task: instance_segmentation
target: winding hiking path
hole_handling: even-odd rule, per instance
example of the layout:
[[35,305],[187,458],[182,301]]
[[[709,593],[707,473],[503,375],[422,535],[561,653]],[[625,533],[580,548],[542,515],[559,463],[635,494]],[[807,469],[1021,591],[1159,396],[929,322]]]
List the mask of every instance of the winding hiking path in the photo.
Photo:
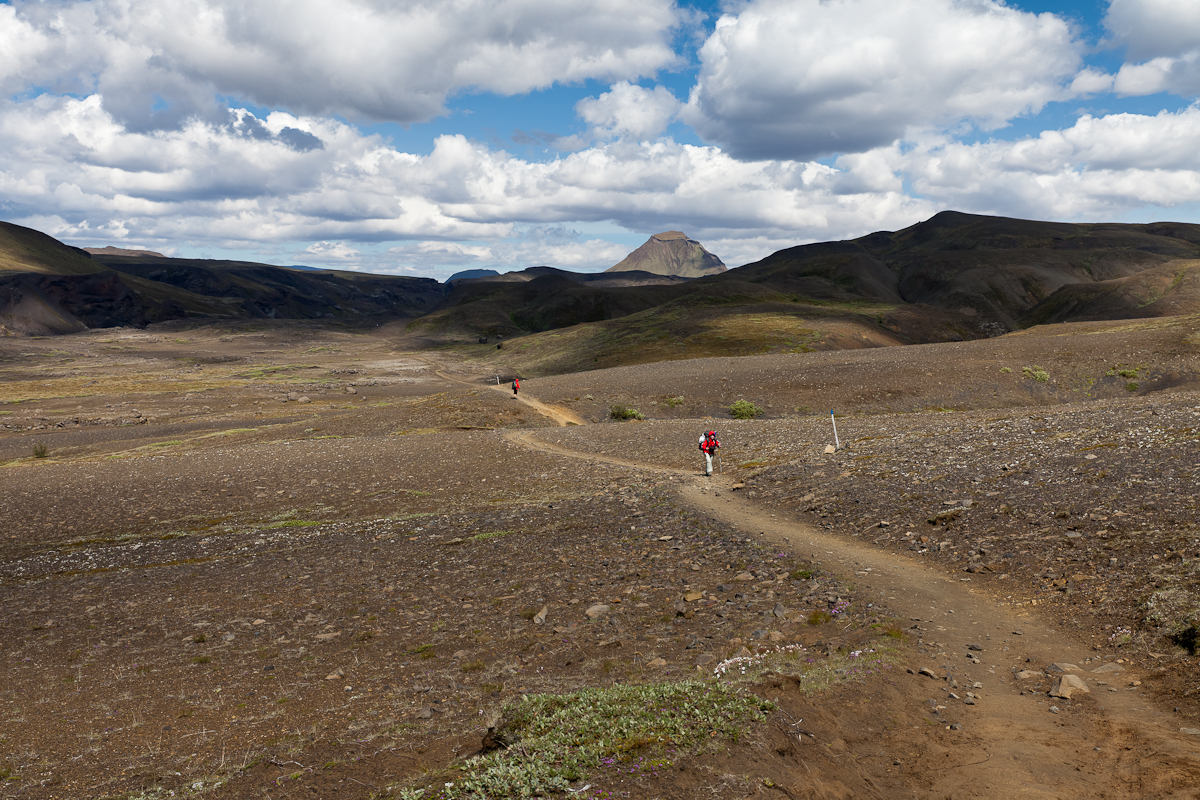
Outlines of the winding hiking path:
[[[514,399],[529,407],[538,413],[551,419],[560,427],[564,427],[568,425],[582,425],[587,424],[584,420],[569,410],[559,406],[553,406],[545,404],[527,394],[523,395],[514,395]],[[459,377],[446,372],[434,361],[415,353],[405,353],[407,355],[423,362],[434,368],[435,374],[446,381],[476,388],[482,385],[492,390],[508,395],[512,389],[506,383],[501,385],[482,383],[476,379],[468,379]]]
[[[786,547],[831,571],[851,578],[861,597],[885,607],[885,613],[906,620],[926,662],[909,665],[915,670],[925,666],[937,676],[928,679],[926,696],[913,698],[948,722],[962,723],[965,735],[962,747],[944,752],[944,759],[913,767],[916,782],[933,798],[1200,798],[1200,735],[1185,734],[1172,714],[1157,708],[1134,683],[1140,676],[1123,665],[1093,659],[1093,652],[1042,617],[1006,606],[966,578],[947,574],[918,560],[834,536],[761,507],[735,492],[733,480],[719,476],[704,480],[696,471],[577,451],[540,441],[536,431],[505,431],[507,440],[540,452],[685,477],[678,494],[685,504],[769,544]],[[1042,669],[1056,663],[1076,665],[1091,693],[1066,701],[1025,690],[1013,674],[1016,669]],[[564,424],[556,412],[527,396],[519,400]],[[913,730],[913,738],[930,735],[927,729]],[[975,695],[973,706],[964,704],[968,691]],[[887,718],[887,708],[880,708],[881,722]]]

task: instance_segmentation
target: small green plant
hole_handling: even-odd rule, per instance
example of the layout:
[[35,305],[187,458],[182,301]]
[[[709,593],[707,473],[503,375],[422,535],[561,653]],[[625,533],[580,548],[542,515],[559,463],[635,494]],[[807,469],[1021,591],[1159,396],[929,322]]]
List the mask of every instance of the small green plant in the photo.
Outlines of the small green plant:
[[43,443],[39,442],[34,444],[32,449],[33,457],[39,459],[48,457],[48,447]]
[[1043,367],[1036,366],[1027,366],[1022,368],[1022,372],[1023,376],[1041,383],[1047,383],[1050,377],[1048,373]]
[[1012,372],[1011,368],[1006,366],[1006,367],[1001,368],[1000,371],[1003,374],[1009,374]]
[[683,404],[684,402],[684,396],[672,396],[674,397],[669,397],[663,402],[669,407],[674,408]]
[[198,656],[192,659],[192,663],[196,665],[201,665],[211,663],[211,658],[205,655],[203,656]]
[[484,542],[500,538],[512,534],[512,531],[502,531],[487,532],[474,535],[469,538],[473,541]]
[[1135,382],[1128,382],[1125,386],[1126,390],[1131,392],[1135,392],[1139,390],[1139,384]]
[[485,667],[485,662],[480,659],[467,662],[461,665],[461,670],[464,672],[470,673],[482,671]]
[[207,641],[206,636],[203,632],[194,636],[192,640],[195,643],[203,643]]
[[789,573],[788,578],[793,581],[802,580],[810,580],[816,573],[812,568],[800,568]]
[[618,762],[631,770],[652,774],[718,739],[737,742],[750,724],[764,721],[774,705],[736,687],[713,682],[690,681],[677,683],[586,689],[564,695],[531,695],[506,708],[495,732],[497,739],[520,744],[467,760],[461,778],[437,787],[445,798],[528,797],[564,793],[571,784]]
[[748,401],[741,399],[732,404],[728,410],[731,416],[737,419],[752,419],[759,416],[763,413],[763,409]]
[[620,404],[611,407],[610,412],[610,417],[615,420],[623,421],[632,420],[644,420],[645,416],[636,409]]
[[811,612],[807,619],[807,624],[814,626],[823,624],[828,622],[833,618],[826,610],[818,609]]

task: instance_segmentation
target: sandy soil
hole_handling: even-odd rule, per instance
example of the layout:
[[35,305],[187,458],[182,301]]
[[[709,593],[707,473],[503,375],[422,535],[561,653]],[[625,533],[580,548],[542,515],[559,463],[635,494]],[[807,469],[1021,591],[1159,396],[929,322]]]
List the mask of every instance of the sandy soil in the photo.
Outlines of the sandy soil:
[[[263,328],[96,332],[54,339],[0,339],[0,572],[5,680],[0,693],[0,797],[374,797],[453,776],[455,759],[477,752],[487,723],[520,694],[709,674],[723,660],[797,644],[817,663],[879,650],[814,692],[786,675],[765,674],[752,688],[779,705],[770,723],[740,742],[675,759],[667,772],[597,774],[581,797],[900,797],[1191,797],[1199,782],[1197,660],[1167,637],[1195,607],[1197,434],[1200,424],[1195,333],[1178,327],[1052,329],[982,343],[665,364],[527,381],[518,399],[480,370],[442,354],[396,352],[390,330],[370,334],[284,325]],[[723,438],[723,475],[699,476],[696,432],[716,426]],[[1047,696],[1058,666],[1080,676],[1091,691],[1066,699]],[[767,409],[767,420],[731,421],[722,409],[741,395]],[[607,407],[622,401],[658,418],[645,423],[604,423]],[[838,407],[841,450],[826,455],[830,419],[811,410]],[[1044,369],[1048,381],[1022,375],[1026,365]],[[601,602],[610,610],[593,620],[583,612]]]

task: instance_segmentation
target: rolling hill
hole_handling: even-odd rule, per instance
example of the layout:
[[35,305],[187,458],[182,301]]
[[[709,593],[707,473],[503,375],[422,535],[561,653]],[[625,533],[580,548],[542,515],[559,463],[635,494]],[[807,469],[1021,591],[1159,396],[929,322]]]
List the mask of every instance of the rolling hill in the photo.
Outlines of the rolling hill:
[[[1200,312],[1200,225],[1164,222],[1143,225],[1028,221],[947,211],[900,231],[880,231],[857,239],[789,247],[752,264],[694,279],[642,270],[581,274],[546,266],[440,284],[431,279],[280,267],[256,263],[170,258],[148,252],[81,251],[27,228],[2,223],[0,232],[0,325],[15,333],[64,333],[88,327],[149,324],[174,319],[268,318],[277,319],[405,320],[412,346],[461,342],[496,336],[534,336],[523,345],[542,349],[538,369],[551,371],[665,358],[802,349],[828,349],[965,340],[992,336],[1042,323],[1181,315]],[[690,246],[691,239],[668,232],[642,246]]]

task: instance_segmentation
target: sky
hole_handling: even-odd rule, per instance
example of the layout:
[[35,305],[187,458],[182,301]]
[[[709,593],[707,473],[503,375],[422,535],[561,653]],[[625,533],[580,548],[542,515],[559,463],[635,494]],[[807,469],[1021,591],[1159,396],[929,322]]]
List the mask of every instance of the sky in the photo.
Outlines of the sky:
[[539,264],[586,272],[607,269],[656,232],[681,229],[733,268],[786,247],[904,228],[946,209],[1048,221],[1200,221],[1200,0],[426,0],[0,0],[0,219],[42,231],[73,245],[145,248],[181,257],[238,259],[439,278],[464,269],[518,270]]

